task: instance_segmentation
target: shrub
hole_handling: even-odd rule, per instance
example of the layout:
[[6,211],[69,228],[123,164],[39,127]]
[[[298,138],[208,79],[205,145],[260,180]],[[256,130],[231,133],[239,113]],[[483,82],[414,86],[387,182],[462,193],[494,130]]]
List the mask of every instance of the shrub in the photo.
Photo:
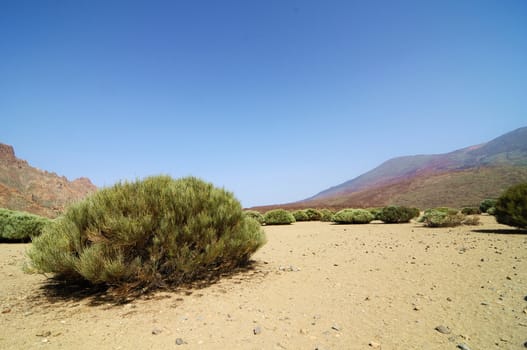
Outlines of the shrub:
[[255,220],[261,224],[265,223],[263,215],[259,212],[255,210],[245,210],[244,212],[246,216],[247,216]]
[[202,277],[207,274],[222,272],[247,263],[251,255],[265,243],[265,236],[258,223],[244,214],[240,204],[231,193],[196,178],[190,177],[175,180],[167,176],[156,176],[139,181],[119,183],[109,188],[103,189],[67,209],[63,216],[50,225],[46,226],[42,235],[35,239],[28,253],[31,261],[29,268],[41,272],[55,273],[55,277],[67,280],[86,280],[93,284],[140,287],[146,290],[151,287],[169,284],[176,284]]
[[401,206],[389,206],[381,209],[377,216],[378,219],[386,223],[406,223],[415,217],[419,216],[419,212],[412,208],[405,207]]
[[504,192],[499,198],[496,203],[495,212],[496,219],[499,223],[520,228],[527,228],[527,183],[523,183],[511,187]]
[[425,226],[430,227],[453,227],[461,225],[465,217],[464,215],[459,213],[457,210],[449,208],[437,208],[435,209],[429,209],[425,211],[421,220]]
[[466,208],[462,208],[461,213],[465,215],[477,215],[481,214],[481,210],[479,208],[475,207],[464,207]]
[[[497,200],[495,199],[484,199],[480,204],[479,208],[482,213],[488,213],[488,211],[490,208],[494,208],[496,204]],[[492,214],[489,213],[491,216]]]
[[334,212],[328,209],[322,209],[320,210],[321,216],[320,221],[327,222],[331,222],[334,214]]
[[374,217],[368,210],[362,209],[344,209],[334,214],[332,221],[339,224],[366,224],[372,221]]
[[275,209],[269,211],[265,213],[264,218],[266,225],[285,225],[290,224],[295,222],[295,218],[293,216],[289,211],[282,209]]
[[367,210],[374,216],[374,220],[381,220],[379,216],[382,210],[382,208],[368,208]]
[[321,211],[311,208],[307,208],[309,209],[305,209],[305,213],[306,213],[309,219],[309,221],[320,221],[322,217],[322,215]]
[[470,225],[475,226],[480,225],[480,220],[479,216],[475,215],[469,215],[464,218],[462,222],[463,225]]
[[34,237],[40,235],[45,225],[49,223],[52,220],[28,213],[16,211],[0,208],[0,241],[19,241],[28,242]]
[[297,210],[293,212],[292,213],[292,214],[296,221],[309,221],[309,217],[306,212],[305,210]]
[[492,215],[492,216],[496,215],[496,209],[495,207],[491,207],[487,209],[487,214]]

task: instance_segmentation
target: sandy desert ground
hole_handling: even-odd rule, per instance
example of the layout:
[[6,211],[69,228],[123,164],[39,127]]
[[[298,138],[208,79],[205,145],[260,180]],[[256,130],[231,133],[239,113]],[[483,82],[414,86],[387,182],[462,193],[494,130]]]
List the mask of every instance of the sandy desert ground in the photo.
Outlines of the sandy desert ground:
[[80,293],[53,295],[44,287],[46,278],[40,275],[28,275],[21,272],[26,244],[0,244],[0,349],[340,349],[522,349],[527,339],[527,234],[495,223],[494,218],[483,215],[481,226],[437,229],[425,228],[416,223],[404,224],[335,225],[317,222],[265,228],[269,243],[255,254],[253,267],[205,287],[159,292],[119,306],[98,296],[84,296]]

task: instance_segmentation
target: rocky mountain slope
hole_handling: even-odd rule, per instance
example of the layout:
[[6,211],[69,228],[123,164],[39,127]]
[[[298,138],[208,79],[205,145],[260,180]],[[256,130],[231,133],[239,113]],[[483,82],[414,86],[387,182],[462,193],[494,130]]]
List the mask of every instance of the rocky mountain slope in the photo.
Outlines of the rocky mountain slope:
[[62,176],[35,168],[31,166],[24,160],[19,159],[15,156],[14,147],[0,143],[0,207],[16,210],[25,211],[44,216],[53,218],[60,214],[69,203],[81,199],[97,189],[88,178],[81,178],[71,181]]
[[394,204],[415,206],[422,208],[441,206],[458,207],[476,205],[483,199],[497,197],[509,186],[522,182],[527,182],[527,126],[513,131],[484,144],[468,147],[445,154],[405,156],[391,159],[372,170],[351,180],[325,190],[303,201],[282,205],[291,208],[314,207],[330,207],[334,208],[351,207],[368,207]]

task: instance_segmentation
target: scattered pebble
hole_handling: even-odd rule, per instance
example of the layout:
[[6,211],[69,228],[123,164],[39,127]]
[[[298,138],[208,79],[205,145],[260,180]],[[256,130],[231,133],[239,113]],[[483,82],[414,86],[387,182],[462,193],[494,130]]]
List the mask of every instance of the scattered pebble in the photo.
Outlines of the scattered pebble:
[[152,332],[153,335],[157,335],[161,333],[162,331],[161,329],[156,327],[156,328],[153,329]]
[[340,331],[342,329],[337,325],[335,324],[331,326],[331,330],[332,329],[336,331]]
[[42,332],[41,332],[37,334],[36,335],[36,336],[43,337],[47,337],[51,335],[51,331],[44,331]]
[[443,325],[438,325],[440,326],[435,327],[435,330],[443,334],[450,334],[451,332],[451,330],[447,327]]
[[465,350],[471,350],[466,344],[462,343],[460,344],[458,344],[457,347],[458,349]]
[[181,338],[177,338],[175,342],[177,346],[178,345],[182,345],[185,344],[184,340]]
[[291,265],[287,266],[280,266],[279,269],[281,271],[292,272],[296,272],[300,271],[300,267],[299,269],[298,267]]
[[253,328],[253,333],[254,335],[258,335],[261,334],[262,331],[260,326],[257,326]]
[[370,341],[369,344],[369,346],[373,348],[374,349],[379,349],[381,348],[381,344],[377,342],[373,341]]

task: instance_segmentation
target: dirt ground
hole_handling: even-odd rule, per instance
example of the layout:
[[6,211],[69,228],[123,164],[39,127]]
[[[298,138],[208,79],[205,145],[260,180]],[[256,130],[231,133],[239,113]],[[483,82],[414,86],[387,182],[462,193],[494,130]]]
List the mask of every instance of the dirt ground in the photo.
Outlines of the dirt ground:
[[483,225],[436,229],[426,228],[416,223],[393,225],[374,223],[366,225],[335,225],[317,222],[265,227],[269,242],[255,254],[252,268],[223,279],[207,287],[159,292],[118,306],[100,297],[67,292],[51,295],[45,287],[46,277],[22,273],[27,244],[0,244],[0,349],[374,349],[522,349],[527,339],[527,234],[495,223],[494,218],[482,215]]

